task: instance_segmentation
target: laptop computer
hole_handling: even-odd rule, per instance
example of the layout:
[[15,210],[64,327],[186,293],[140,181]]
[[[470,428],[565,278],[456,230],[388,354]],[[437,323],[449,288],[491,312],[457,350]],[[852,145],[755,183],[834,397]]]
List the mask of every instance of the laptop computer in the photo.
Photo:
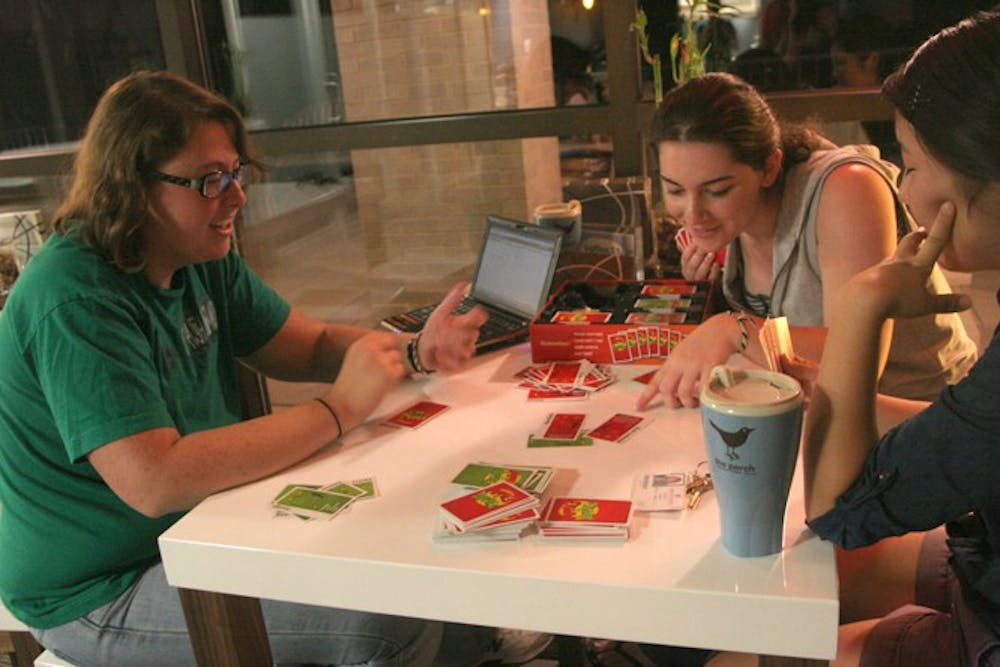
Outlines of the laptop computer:
[[[543,306],[548,296],[559,257],[562,238],[562,232],[488,214],[485,234],[468,296],[456,311],[465,313],[475,305],[483,307],[489,315],[489,320],[482,326],[476,346],[477,354],[522,341],[527,338],[529,322]],[[434,304],[382,319],[381,325],[396,332],[416,332],[422,329],[437,304]]]

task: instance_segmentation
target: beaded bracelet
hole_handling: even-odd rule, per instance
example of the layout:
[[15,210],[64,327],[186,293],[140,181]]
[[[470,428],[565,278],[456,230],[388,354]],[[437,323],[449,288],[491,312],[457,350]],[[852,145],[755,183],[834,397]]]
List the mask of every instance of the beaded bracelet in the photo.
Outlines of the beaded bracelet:
[[739,353],[743,353],[749,344],[749,332],[747,326],[748,322],[751,325],[756,326],[755,322],[750,316],[743,312],[730,310],[728,313],[736,322],[740,332],[740,339],[737,351]]
[[322,398],[315,398],[314,400],[321,404],[332,416],[337,426],[338,430],[338,434],[335,439],[339,439],[343,434],[343,429],[339,418],[333,408]]
[[422,335],[422,330],[407,342],[407,358],[415,373],[425,375],[433,373],[433,369],[428,369],[424,367],[420,360],[418,347],[420,339]]

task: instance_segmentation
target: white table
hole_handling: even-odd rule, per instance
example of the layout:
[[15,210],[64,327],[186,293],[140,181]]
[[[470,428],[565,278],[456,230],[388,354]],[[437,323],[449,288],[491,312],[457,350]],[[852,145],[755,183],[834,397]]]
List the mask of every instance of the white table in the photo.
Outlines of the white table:
[[[838,597],[833,549],[804,528],[801,480],[795,480],[789,505],[785,550],[779,555],[741,560],[728,554],[718,541],[719,525],[714,494],[707,494],[696,510],[637,515],[628,543],[555,543],[532,536],[509,543],[441,544],[431,541],[434,518],[452,477],[469,461],[552,465],[559,470],[548,493],[628,498],[633,477],[643,472],[691,470],[705,458],[699,411],[651,409],[652,422],[621,444],[598,441],[591,447],[527,449],[526,440],[550,412],[586,412],[588,429],[617,411],[632,412],[642,385],[629,380],[652,366],[618,366],[619,382],[583,401],[529,402],[510,374],[531,362],[524,346],[485,356],[462,374],[407,382],[380,406],[383,417],[423,397],[452,406],[450,410],[412,431],[390,429],[373,421],[349,434],[345,441],[278,475],[208,498],[162,535],[159,543],[169,583],[182,589],[200,660],[241,652],[243,661],[264,653],[262,663],[270,664],[266,641],[242,635],[260,632],[258,597],[434,619],[598,637],[749,652],[825,661],[836,655]],[[357,505],[328,523],[275,518],[269,502],[288,483],[321,484],[375,476],[382,496]]]

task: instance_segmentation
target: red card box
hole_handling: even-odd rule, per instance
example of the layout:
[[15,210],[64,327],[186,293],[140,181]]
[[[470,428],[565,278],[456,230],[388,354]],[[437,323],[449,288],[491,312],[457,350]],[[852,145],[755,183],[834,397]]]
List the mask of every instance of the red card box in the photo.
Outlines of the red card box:
[[[568,290],[579,289],[580,283],[565,283],[553,293],[546,305],[530,324],[530,343],[533,363],[587,359],[595,363],[625,363],[639,359],[662,359],[669,353],[641,354],[647,344],[633,333],[638,328],[655,329],[660,335],[660,348],[670,349],[682,338],[695,329],[698,324],[712,314],[717,299],[714,284],[709,282],[686,281],[682,279],[657,279],[641,281],[597,281],[585,283],[589,288],[608,293],[622,290],[639,298],[653,297],[658,289],[670,293],[693,290],[701,311],[693,308],[685,314],[683,323],[655,321],[640,323],[626,321],[634,311],[620,305],[607,322],[573,322],[564,314],[552,322],[554,314],[568,312],[561,300]],[[651,320],[670,319],[657,312]]]

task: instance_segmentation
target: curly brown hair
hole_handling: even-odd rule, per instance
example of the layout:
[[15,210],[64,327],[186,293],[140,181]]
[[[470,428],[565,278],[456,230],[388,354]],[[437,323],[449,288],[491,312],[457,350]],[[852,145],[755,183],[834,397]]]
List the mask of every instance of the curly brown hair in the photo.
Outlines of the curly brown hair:
[[151,175],[159,165],[175,157],[186,145],[198,125],[206,121],[219,122],[228,128],[233,143],[242,160],[259,169],[262,165],[252,156],[247,132],[238,111],[222,97],[179,76],[165,71],[139,71],[128,75],[110,86],[100,98],[90,119],[74,161],[69,192],[55,213],[53,227],[60,233],[73,232],[124,272],[139,272],[144,266],[139,234],[134,233],[147,221],[147,195],[154,180]]

